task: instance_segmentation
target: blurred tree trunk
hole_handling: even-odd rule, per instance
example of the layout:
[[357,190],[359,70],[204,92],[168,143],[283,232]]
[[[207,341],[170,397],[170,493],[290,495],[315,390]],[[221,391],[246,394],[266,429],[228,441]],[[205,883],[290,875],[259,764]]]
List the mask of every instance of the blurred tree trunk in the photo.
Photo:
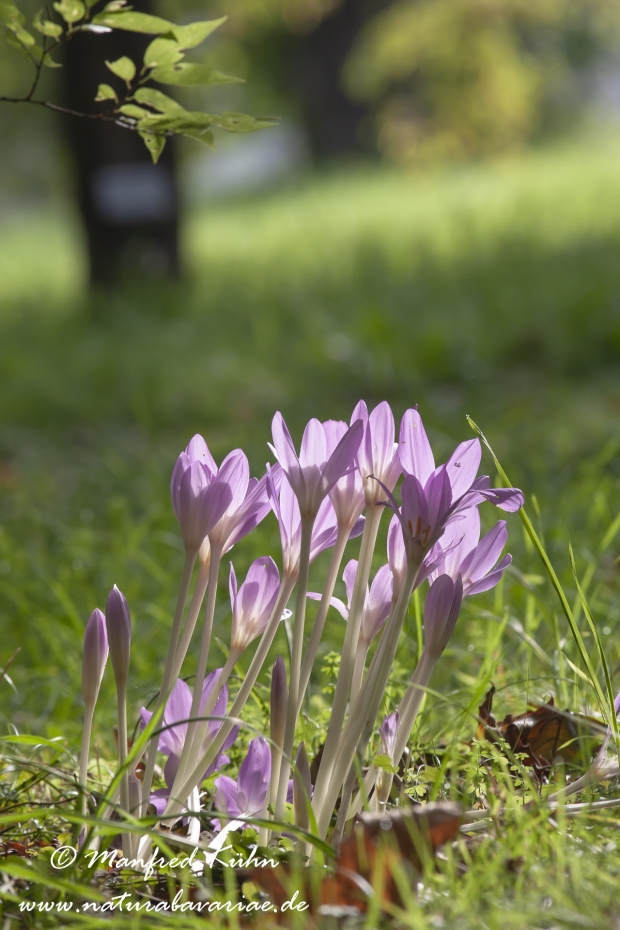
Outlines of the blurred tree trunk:
[[362,152],[364,147],[359,129],[368,110],[364,105],[350,99],[342,88],[342,69],[360,30],[372,15],[389,4],[392,0],[342,0],[330,15],[323,19],[313,31],[296,37],[292,44],[292,80],[294,92],[298,95],[304,121],[316,158],[320,160]]
[[[176,276],[179,271],[178,235],[178,197],[174,168],[174,149],[169,140],[156,167],[138,134],[109,122],[66,117],[66,131],[74,161],[78,201],[86,232],[92,282],[107,285],[128,274],[147,276]],[[124,55],[132,59],[139,70],[144,52],[152,37],[116,30],[108,34],[80,33],[67,45],[63,71],[65,104],[70,108],[85,113],[101,112],[101,105],[94,102],[99,83],[111,84],[119,94],[123,83],[105,67],[105,60],[113,61]],[[150,0],[133,0],[133,8],[142,12],[153,12]]]

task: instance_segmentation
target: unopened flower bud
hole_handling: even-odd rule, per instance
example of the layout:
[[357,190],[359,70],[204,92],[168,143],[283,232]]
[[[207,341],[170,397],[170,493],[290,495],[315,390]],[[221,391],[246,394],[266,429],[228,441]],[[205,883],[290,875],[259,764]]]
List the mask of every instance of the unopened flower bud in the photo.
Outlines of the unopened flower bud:
[[310,765],[303,741],[297,751],[293,776],[293,801],[295,824],[303,829],[309,829],[309,813],[308,808],[312,792]]
[[84,637],[82,672],[82,686],[85,706],[95,706],[108,655],[108,645],[105,614],[97,608],[92,613],[86,625]]
[[382,753],[387,756],[393,761],[396,738],[399,726],[400,719],[398,711],[397,711],[388,716],[384,716],[383,722],[379,730],[380,734],[382,749]]
[[447,575],[441,575],[432,583],[427,596],[424,611],[424,622],[425,648],[435,660],[442,654],[453,632],[460,610],[463,594],[462,580],[460,574],[455,582]]
[[270,736],[275,745],[282,748],[284,739],[288,701],[288,693],[286,669],[281,654],[276,660],[272,671],[271,686],[270,727]]
[[105,619],[110,656],[117,688],[121,688],[126,685],[129,667],[131,634],[131,621],[129,609],[125,598],[115,584],[107,599]]

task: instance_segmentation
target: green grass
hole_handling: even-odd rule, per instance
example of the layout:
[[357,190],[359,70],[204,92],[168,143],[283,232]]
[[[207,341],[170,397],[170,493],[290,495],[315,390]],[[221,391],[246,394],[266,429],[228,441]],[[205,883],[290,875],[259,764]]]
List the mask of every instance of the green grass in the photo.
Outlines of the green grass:
[[[117,582],[128,597],[134,620],[131,716],[155,691],[183,557],[168,498],[169,475],[176,454],[199,429],[219,457],[241,443],[257,474],[267,460],[270,416],[280,408],[298,436],[307,416],[346,417],[361,395],[372,403],[387,397],[397,414],[418,402],[440,461],[457,441],[470,437],[466,412],[484,429],[514,483],[520,486],[572,602],[577,604],[567,551],[571,540],[618,690],[620,659],[620,608],[617,561],[620,536],[609,532],[620,510],[620,393],[617,379],[620,354],[620,141],[611,138],[541,150],[494,163],[419,175],[355,168],[253,200],[214,205],[189,216],[185,230],[188,277],[180,286],[128,287],[116,295],[85,295],[83,257],[70,214],[24,217],[0,229],[0,666],[21,646],[11,672],[14,690],[2,681],[1,727],[62,737],[77,751],[81,719],[79,688],[82,632],[88,614]],[[419,769],[411,788],[463,801],[477,784],[492,792],[489,776],[466,745],[475,731],[474,711],[491,679],[496,685],[498,718],[554,693],[561,708],[596,712],[595,697],[569,663],[581,666],[558,602],[516,517],[508,525],[515,568],[498,591],[468,601],[453,641],[435,675],[416,741],[422,747],[444,747],[442,759],[469,759],[463,776],[448,777],[431,765]],[[619,918],[617,816],[607,811],[553,824],[541,815],[513,812],[482,840],[461,876],[453,852],[402,922],[410,927],[610,927]],[[276,525],[271,518],[232,553],[238,575],[257,555],[279,553]],[[107,675],[94,733],[104,756],[112,753],[114,716],[112,685]],[[330,705],[318,673],[303,735],[316,749]],[[410,616],[387,701],[415,659],[418,636]],[[216,635],[224,645],[211,664],[221,664],[227,639],[226,588],[222,578]],[[603,678],[593,639],[577,605],[578,622],[597,672]],[[324,651],[339,649],[343,624],[331,617]],[[272,653],[287,649],[282,637]]]

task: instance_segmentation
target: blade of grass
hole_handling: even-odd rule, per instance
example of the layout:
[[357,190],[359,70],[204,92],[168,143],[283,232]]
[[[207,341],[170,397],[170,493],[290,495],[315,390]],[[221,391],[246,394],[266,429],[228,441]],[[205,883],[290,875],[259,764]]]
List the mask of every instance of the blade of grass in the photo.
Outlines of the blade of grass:
[[613,689],[611,675],[609,667],[601,641],[587,600],[578,578],[572,545],[569,542],[569,554],[573,576],[586,618],[596,642],[605,678],[608,699],[610,708],[609,719],[609,724],[612,730],[616,743],[618,740],[618,723],[614,708],[615,706],[615,697]]
[[[613,715],[613,702],[611,706],[611,714],[604,693],[596,675],[579,629],[564,591],[547,553],[524,507],[519,509],[519,515],[527,533],[544,565],[553,587],[558,595],[560,602],[580,654],[588,673],[590,683],[594,690],[604,718],[609,723]],[[483,432],[468,415],[467,420],[473,431],[477,433],[491,454],[493,458],[498,473],[507,486],[513,486],[510,481]]]

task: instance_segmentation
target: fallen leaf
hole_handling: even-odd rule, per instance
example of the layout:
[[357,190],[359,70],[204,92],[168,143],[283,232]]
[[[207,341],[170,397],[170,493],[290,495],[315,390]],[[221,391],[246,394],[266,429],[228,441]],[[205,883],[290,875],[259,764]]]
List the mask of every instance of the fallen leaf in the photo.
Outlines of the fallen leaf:
[[330,874],[300,867],[295,872],[290,865],[281,865],[273,869],[255,869],[250,872],[250,880],[265,893],[277,908],[274,917],[279,924],[286,924],[286,912],[281,911],[296,889],[302,889],[297,898],[309,904],[307,927],[320,926],[323,917],[343,918],[366,912],[369,898],[378,895],[382,904],[403,903],[398,888],[398,880],[401,875],[413,888],[425,861],[431,861],[437,848],[457,835],[461,822],[461,808],[453,803],[430,803],[402,811],[397,809],[381,814],[363,813],[357,817],[351,830],[343,839],[333,870]]
[[580,760],[582,752],[580,740],[579,724],[589,722],[589,718],[579,715],[559,711],[555,706],[553,697],[545,704],[529,709],[524,713],[516,716],[509,713],[502,721],[497,722],[492,710],[495,689],[492,685],[479,709],[480,723],[476,731],[476,737],[494,742],[500,738],[504,739],[514,753],[524,753],[524,764],[533,768],[540,778],[547,773],[559,755],[565,762],[576,762]]

